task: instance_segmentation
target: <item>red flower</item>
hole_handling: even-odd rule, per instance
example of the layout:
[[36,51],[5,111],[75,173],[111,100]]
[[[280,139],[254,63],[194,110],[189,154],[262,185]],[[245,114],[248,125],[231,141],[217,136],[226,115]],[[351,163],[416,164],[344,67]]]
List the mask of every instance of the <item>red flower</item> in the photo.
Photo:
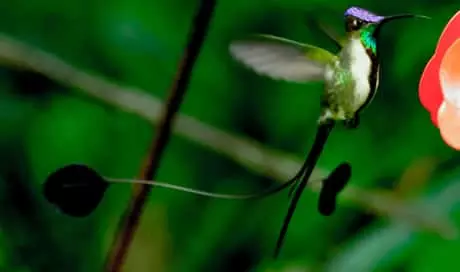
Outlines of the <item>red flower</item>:
[[427,110],[430,113],[432,122],[439,128],[443,140],[450,146],[460,151],[460,12],[457,12],[447,24],[440,38],[434,54],[427,64],[421,78],[419,85],[419,96],[421,103]]

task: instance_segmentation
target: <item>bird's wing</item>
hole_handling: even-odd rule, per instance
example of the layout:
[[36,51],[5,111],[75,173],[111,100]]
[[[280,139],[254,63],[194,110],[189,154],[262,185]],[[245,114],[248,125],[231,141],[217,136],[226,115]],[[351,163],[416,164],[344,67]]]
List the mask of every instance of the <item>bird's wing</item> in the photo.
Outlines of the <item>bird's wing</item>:
[[343,48],[346,42],[346,37],[341,36],[337,33],[329,26],[319,21],[311,19],[307,23],[313,26],[318,28],[320,30],[325,34],[335,43],[338,48],[339,49]]
[[336,60],[337,57],[328,51],[312,45],[300,43],[279,37],[268,35],[256,35],[254,38],[235,41],[230,44],[230,52],[233,57],[258,73],[276,79],[297,82],[319,81],[324,79],[324,70],[327,64]]

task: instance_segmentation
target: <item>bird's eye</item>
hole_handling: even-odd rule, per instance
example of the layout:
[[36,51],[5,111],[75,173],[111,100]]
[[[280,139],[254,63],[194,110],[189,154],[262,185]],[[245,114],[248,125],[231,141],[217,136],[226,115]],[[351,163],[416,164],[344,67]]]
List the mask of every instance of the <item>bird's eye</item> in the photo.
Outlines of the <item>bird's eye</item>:
[[358,27],[359,25],[359,21],[357,19],[353,19],[355,20],[352,20],[352,26],[354,27]]
[[347,20],[347,24],[346,29],[347,27],[347,31],[352,31],[359,30],[362,26],[364,22],[363,21],[352,17]]

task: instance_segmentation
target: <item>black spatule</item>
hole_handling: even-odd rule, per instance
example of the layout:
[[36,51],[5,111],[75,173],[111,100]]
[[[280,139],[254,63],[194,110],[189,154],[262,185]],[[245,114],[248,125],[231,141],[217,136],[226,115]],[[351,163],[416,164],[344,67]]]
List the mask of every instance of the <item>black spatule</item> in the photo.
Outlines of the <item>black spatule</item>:
[[59,210],[65,214],[76,217],[83,217],[87,216],[97,208],[103,197],[105,192],[109,185],[107,181],[94,170],[84,165],[72,164],[60,168],[48,176],[43,188],[43,192],[45,197],[48,201],[56,206]]
[[320,192],[318,203],[318,210],[321,214],[325,216],[329,216],[335,211],[336,207],[336,202],[337,194],[342,191],[351,178],[352,171],[350,163],[341,163],[323,182],[323,186]]

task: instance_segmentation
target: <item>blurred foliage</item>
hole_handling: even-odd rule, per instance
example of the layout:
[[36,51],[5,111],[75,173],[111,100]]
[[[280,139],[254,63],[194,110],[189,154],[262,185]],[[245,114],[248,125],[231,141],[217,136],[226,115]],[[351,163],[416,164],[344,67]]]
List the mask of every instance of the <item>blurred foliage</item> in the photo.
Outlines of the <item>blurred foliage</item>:
[[[420,188],[414,188],[416,195],[401,195],[415,211],[430,209],[440,216],[446,216],[458,227],[460,220],[457,202],[460,198],[458,156],[444,144],[418,100],[417,86],[422,69],[432,53],[445,23],[457,10],[455,1],[406,1],[393,5],[376,1],[313,1],[261,1],[219,1],[208,37],[201,53],[181,112],[224,130],[253,138],[267,146],[303,157],[312,142],[322,85],[315,83],[301,85],[273,81],[255,74],[232,61],[227,50],[230,40],[255,32],[269,33],[316,44],[332,50],[334,45],[304,24],[306,16],[316,16],[342,32],[342,13],[348,5],[358,5],[382,14],[409,12],[432,16],[430,21],[402,21],[389,24],[381,34],[382,77],[378,96],[363,114],[360,129],[353,131],[339,129],[334,132],[319,163],[320,167],[330,169],[346,159],[354,166],[352,184],[365,189],[378,188],[395,189],[404,170],[423,158],[431,157],[444,161]],[[46,176],[57,167],[74,162],[86,163],[107,176],[130,178],[137,174],[154,132],[150,124],[138,117],[82,95],[78,90],[54,82],[36,73],[20,71],[4,63],[0,70],[0,144],[3,151],[0,166],[0,271],[16,272],[37,271],[100,271],[117,224],[130,196],[129,186],[117,185],[110,189],[98,210],[86,219],[69,218],[57,212],[41,196],[41,186]],[[280,260],[273,263],[270,258],[288,202],[285,193],[257,202],[239,202],[212,200],[156,188],[152,192],[148,206],[126,267],[126,271],[354,271],[449,271],[457,265],[456,254],[460,247],[459,237],[443,237],[436,233],[420,231],[416,226],[374,215],[344,201],[333,216],[324,219],[316,211],[317,194],[310,191],[305,193],[292,222]],[[198,1],[183,0],[157,1],[134,0],[84,1],[29,0],[0,2],[0,31],[52,53],[87,72],[111,79],[125,85],[137,86],[157,97],[164,98],[174,76]],[[258,176],[216,153],[181,137],[173,137],[161,166],[159,180],[214,191],[245,192],[263,188],[277,181]]]

